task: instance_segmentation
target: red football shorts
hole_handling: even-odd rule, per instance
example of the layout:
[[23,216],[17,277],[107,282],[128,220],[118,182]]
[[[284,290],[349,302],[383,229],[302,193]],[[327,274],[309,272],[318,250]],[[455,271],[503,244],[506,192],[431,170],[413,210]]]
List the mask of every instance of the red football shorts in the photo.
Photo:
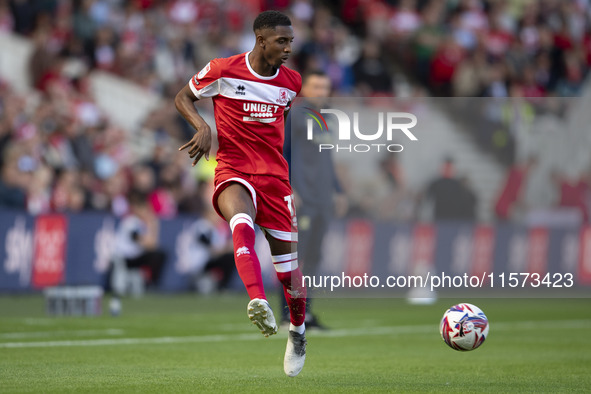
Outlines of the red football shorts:
[[293,193],[289,182],[278,178],[274,176],[245,174],[231,169],[223,169],[216,172],[214,180],[215,189],[212,200],[214,208],[218,214],[225,219],[219,209],[217,202],[218,196],[227,186],[234,182],[242,184],[250,193],[256,212],[254,222],[273,237],[279,240],[291,242],[297,242],[297,223]]

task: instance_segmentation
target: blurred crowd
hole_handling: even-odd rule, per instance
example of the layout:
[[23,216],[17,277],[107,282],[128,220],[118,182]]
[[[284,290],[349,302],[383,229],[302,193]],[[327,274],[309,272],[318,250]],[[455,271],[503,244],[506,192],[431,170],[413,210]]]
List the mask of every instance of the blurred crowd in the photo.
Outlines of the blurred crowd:
[[[146,194],[159,217],[169,218],[181,213],[201,213],[209,204],[210,184],[214,163],[202,163],[193,170],[184,156],[175,153],[178,146],[192,135],[192,130],[175,112],[172,97],[208,60],[250,50],[254,43],[251,27],[252,20],[262,9],[281,9],[291,16],[296,37],[289,65],[302,73],[309,69],[324,69],[333,83],[334,96],[388,96],[411,95],[497,97],[524,96],[530,98],[578,95],[591,63],[591,8],[588,0],[349,0],[333,1],[279,0],[0,0],[0,31],[13,32],[30,38],[35,45],[28,69],[33,91],[29,94],[16,93],[8,81],[0,81],[0,207],[26,210],[32,214],[99,210],[121,216],[129,211],[128,194],[133,191]],[[131,133],[114,124],[93,101],[87,76],[96,69],[118,75],[164,97],[163,105],[138,126],[152,147],[148,154],[139,155],[131,149]],[[383,163],[386,182],[398,182],[387,163]]]

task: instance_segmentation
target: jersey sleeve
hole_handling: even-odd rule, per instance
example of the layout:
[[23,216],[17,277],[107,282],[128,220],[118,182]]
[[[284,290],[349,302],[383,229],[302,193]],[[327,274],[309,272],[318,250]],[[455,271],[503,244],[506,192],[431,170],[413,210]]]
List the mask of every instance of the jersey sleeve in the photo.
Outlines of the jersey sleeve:
[[207,64],[201,71],[193,76],[189,82],[189,87],[197,99],[207,98],[217,96],[220,92],[220,86],[221,68],[219,59],[214,59]]

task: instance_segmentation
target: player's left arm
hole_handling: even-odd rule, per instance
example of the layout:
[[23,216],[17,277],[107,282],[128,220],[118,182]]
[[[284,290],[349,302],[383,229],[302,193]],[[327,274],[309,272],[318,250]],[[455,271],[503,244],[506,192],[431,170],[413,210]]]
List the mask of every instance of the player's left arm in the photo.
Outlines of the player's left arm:
[[189,123],[196,131],[191,140],[178,149],[183,150],[189,148],[188,153],[191,158],[195,158],[192,164],[194,166],[200,160],[203,155],[209,161],[209,154],[211,147],[212,139],[210,126],[205,121],[198,112],[193,103],[198,100],[187,84],[183,89],[181,89],[175,98],[175,104],[178,111]]

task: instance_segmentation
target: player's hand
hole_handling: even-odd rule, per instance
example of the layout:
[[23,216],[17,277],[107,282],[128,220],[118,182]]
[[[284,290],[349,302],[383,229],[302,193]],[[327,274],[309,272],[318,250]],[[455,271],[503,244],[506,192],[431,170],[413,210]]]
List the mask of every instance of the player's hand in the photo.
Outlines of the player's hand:
[[198,128],[198,131],[194,135],[191,140],[179,148],[179,152],[189,147],[188,153],[190,158],[195,158],[191,166],[195,166],[200,159],[204,156],[206,160],[209,160],[209,154],[211,146],[211,130],[209,126],[205,123]]

